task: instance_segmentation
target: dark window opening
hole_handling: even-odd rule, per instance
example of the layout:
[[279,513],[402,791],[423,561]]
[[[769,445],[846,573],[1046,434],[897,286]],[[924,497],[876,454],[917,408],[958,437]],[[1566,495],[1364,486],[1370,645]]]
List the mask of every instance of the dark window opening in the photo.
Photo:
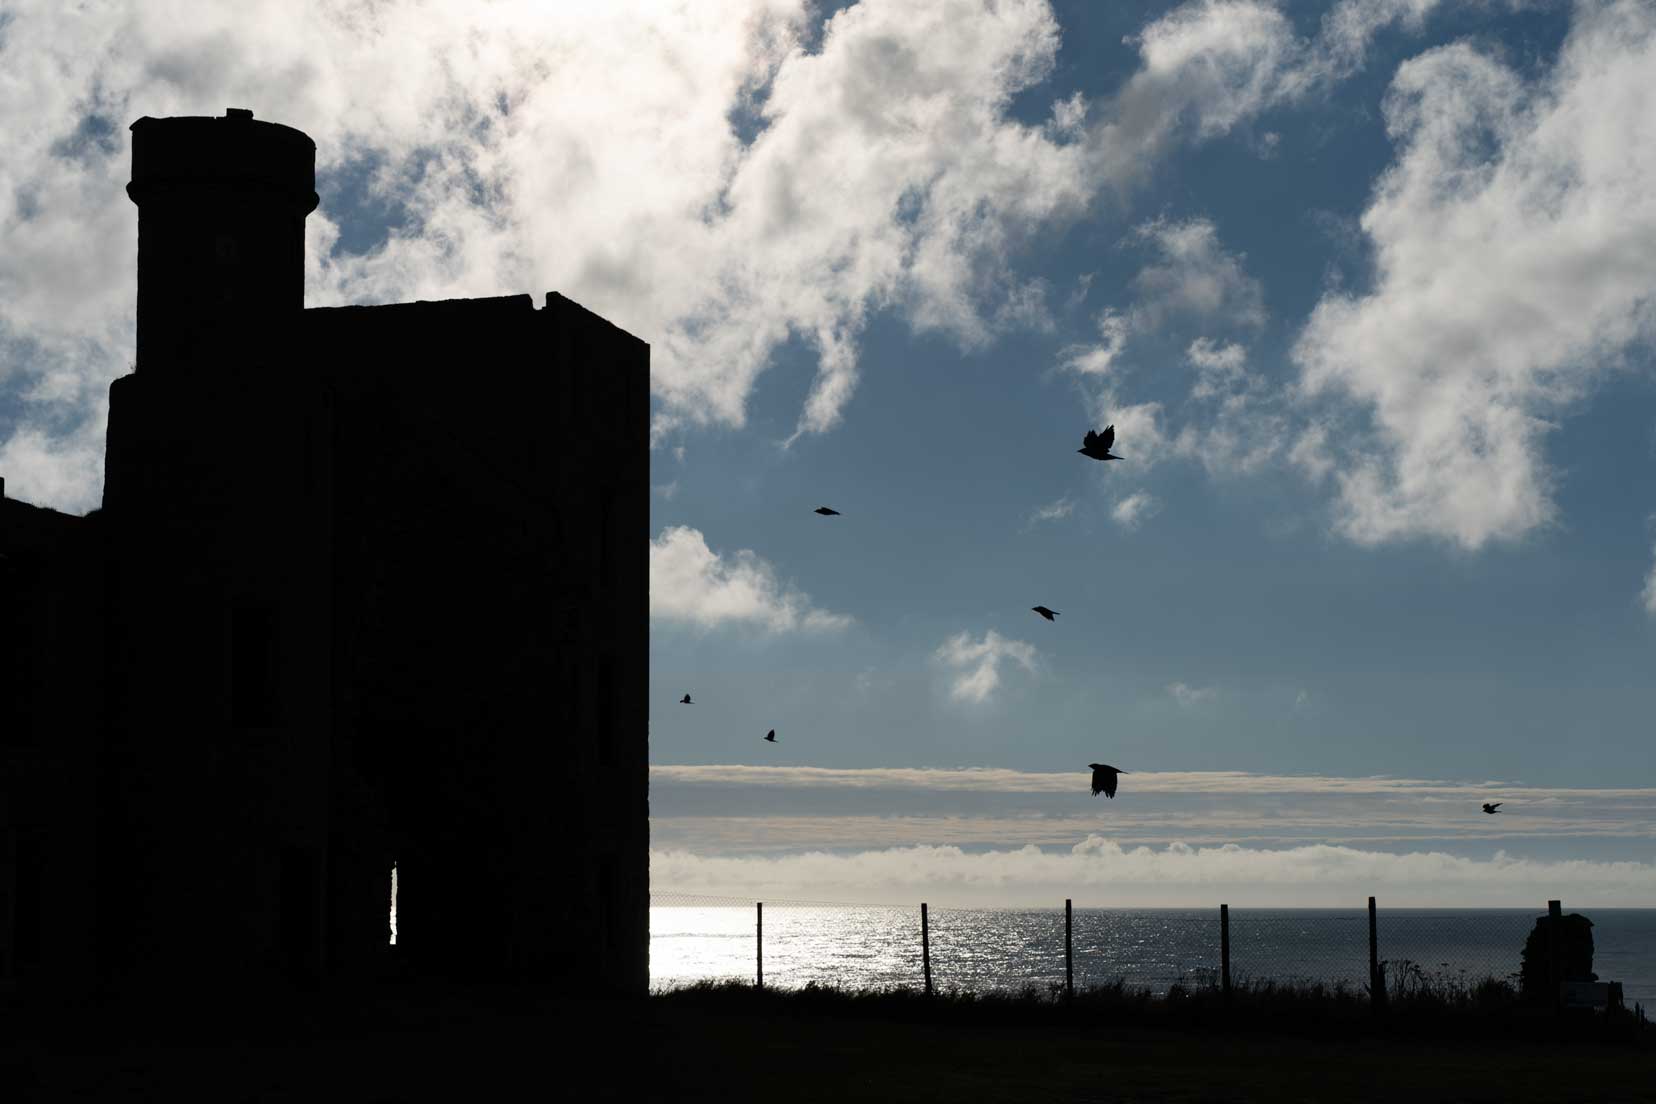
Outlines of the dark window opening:
[[277,721],[277,649],[275,612],[269,608],[249,606],[233,609],[231,625],[231,703],[232,723],[239,727],[268,727]]

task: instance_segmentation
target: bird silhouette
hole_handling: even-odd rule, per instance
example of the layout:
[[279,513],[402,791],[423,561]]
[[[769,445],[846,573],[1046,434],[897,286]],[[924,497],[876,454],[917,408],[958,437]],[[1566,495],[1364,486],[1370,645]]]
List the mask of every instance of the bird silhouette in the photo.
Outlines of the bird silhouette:
[[812,512],[825,516],[839,516],[841,512],[825,506],[820,506]]
[[686,693],[680,700],[680,704],[694,704],[690,694]]
[[1059,611],[1052,610],[1042,605],[1030,608],[1042,617],[1050,622],[1058,615]]
[[1107,798],[1113,799],[1117,789],[1118,775],[1126,772],[1107,764],[1091,763],[1087,765],[1093,770],[1091,786],[1091,791],[1094,796],[1103,791]]
[[1085,435],[1083,447],[1076,451],[1093,459],[1102,461],[1122,459],[1109,451],[1113,445],[1115,435],[1113,424],[1099,434],[1089,429]]
[[771,728],[763,739],[769,742],[776,742],[776,737],[775,730]]
[[1495,802],[1493,803],[1482,803],[1482,810],[1487,814],[1497,814],[1499,807],[1505,802]]

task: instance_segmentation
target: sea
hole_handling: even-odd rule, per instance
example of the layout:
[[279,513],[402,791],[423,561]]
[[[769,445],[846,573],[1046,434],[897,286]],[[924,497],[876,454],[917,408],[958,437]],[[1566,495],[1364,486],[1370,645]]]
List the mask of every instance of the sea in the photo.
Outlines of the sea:
[[[850,987],[922,986],[927,962],[937,990],[1013,990],[1061,985],[1065,975],[1065,917],[1063,909],[929,909],[925,921],[929,957],[922,952],[922,916],[918,907],[764,903],[763,912],[747,904],[651,904],[651,988],[664,991],[707,979],[753,980],[761,966],[765,985],[793,988],[813,982]],[[1070,924],[1076,987],[1121,981],[1162,994],[1175,984],[1198,984],[1217,978],[1221,956],[1221,927],[1218,909],[1074,909]],[[1376,916],[1377,951],[1393,984],[1473,984],[1486,977],[1516,980],[1524,941],[1541,912],[1532,909],[1383,909]],[[1231,978],[1340,984],[1362,991],[1368,976],[1368,915],[1362,910],[1236,908],[1229,911]],[[1656,909],[1581,908],[1593,923],[1594,969],[1601,981],[1621,981],[1625,1000],[1656,1015]]]

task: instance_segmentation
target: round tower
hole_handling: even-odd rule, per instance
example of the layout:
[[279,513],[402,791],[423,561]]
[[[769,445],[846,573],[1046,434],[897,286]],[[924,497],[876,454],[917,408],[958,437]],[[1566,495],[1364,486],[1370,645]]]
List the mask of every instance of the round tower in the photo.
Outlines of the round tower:
[[142,118],[131,125],[133,158],[128,195],[139,208],[137,331],[137,371],[182,370],[192,366],[238,361],[257,355],[295,323],[303,307],[305,217],[316,207],[314,142],[298,129],[253,119],[251,111],[231,108],[221,117]]

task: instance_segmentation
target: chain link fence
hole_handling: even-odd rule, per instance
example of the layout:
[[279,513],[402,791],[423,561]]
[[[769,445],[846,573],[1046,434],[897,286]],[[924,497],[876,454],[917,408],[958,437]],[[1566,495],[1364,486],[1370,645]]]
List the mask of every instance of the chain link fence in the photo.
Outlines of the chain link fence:
[[[651,987],[662,991],[706,981],[740,981],[784,988],[818,984],[860,989],[929,988],[939,992],[1080,991],[1115,986],[1163,996],[1176,987],[1320,987],[1366,997],[1375,968],[1393,1000],[1427,994],[1450,999],[1516,995],[1524,942],[1545,909],[1419,910],[1114,909],[1098,908],[991,909],[740,898],[664,892],[651,897]],[[1630,969],[1627,1003],[1656,1004],[1656,929],[1646,926],[1613,929],[1605,964]]]

